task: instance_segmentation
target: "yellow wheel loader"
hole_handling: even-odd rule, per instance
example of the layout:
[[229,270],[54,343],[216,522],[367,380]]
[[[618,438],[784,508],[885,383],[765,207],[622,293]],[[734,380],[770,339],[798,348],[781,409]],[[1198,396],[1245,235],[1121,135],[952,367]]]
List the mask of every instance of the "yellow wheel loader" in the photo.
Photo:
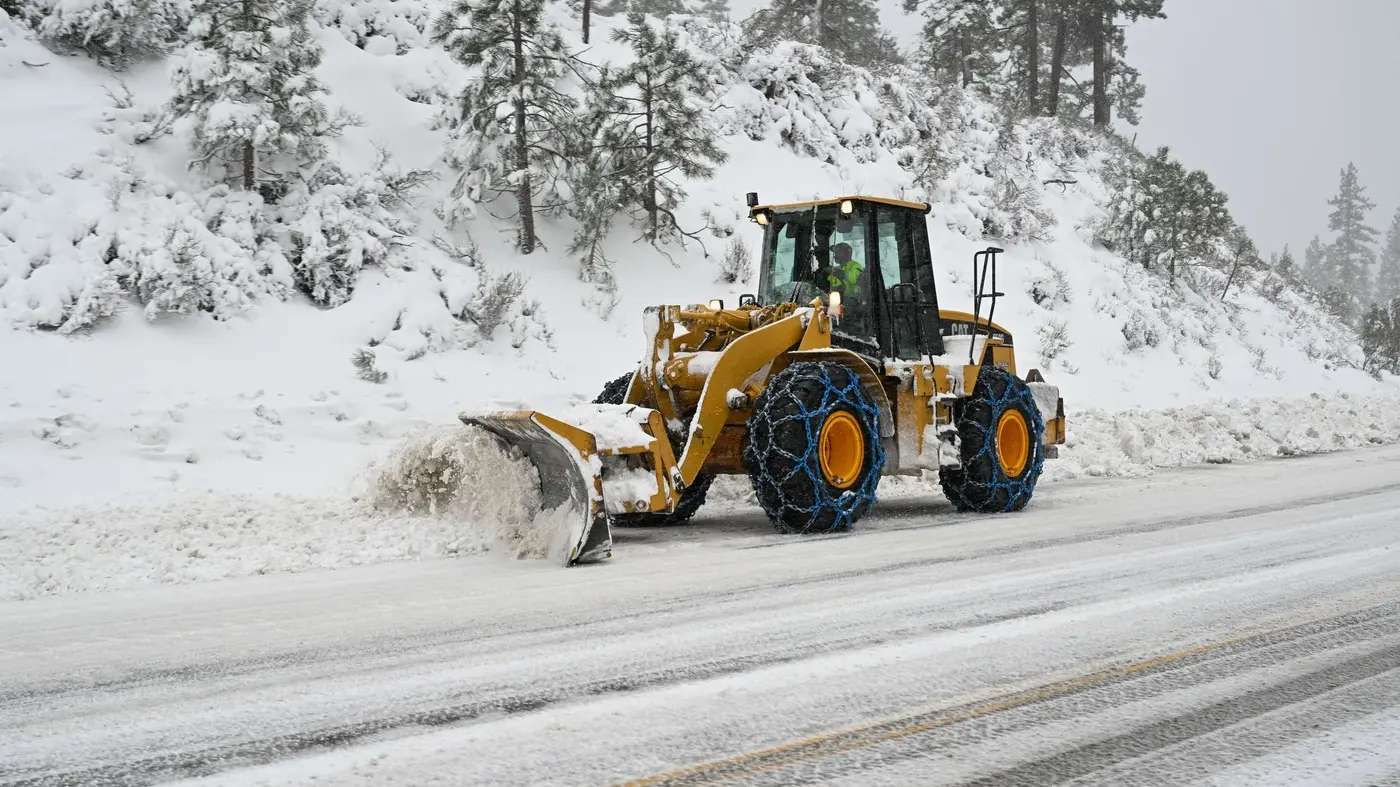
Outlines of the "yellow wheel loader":
[[937,471],[943,492],[959,511],[1008,512],[1022,509],[1031,498],[1045,458],[1054,458],[1067,433],[1062,398],[1034,369],[1018,377],[1012,333],[995,323],[997,247],[973,254],[973,313],[939,309],[926,224],[927,204],[858,196],[782,205],[759,205],[756,193],[748,194],[749,218],[764,229],[757,294],[744,294],[733,309],[716,300],[705,305],[649,307],[644,312],[647,354],[636,368],[608,384],[594,402],[554,412],[463,412],[461,421],[488,430],[526,455],[538,469],[546,508],[571,507],[576,514],[566,564],[611,557],[613,525],[682,523],[695,513],[715,475],[746,474],[768,519],[783,533],[822,533],[849,529],[874,506],[881,477]]

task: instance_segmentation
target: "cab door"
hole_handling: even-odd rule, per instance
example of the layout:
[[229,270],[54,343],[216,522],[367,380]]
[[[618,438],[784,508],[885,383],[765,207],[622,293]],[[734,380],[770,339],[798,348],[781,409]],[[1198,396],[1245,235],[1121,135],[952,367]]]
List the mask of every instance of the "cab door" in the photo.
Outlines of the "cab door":
[[874,247],[882,281],[881,350],[889,358],[912,361],[943,353],[938,306],[926,225],[923,215],[912,210],[876,203]]

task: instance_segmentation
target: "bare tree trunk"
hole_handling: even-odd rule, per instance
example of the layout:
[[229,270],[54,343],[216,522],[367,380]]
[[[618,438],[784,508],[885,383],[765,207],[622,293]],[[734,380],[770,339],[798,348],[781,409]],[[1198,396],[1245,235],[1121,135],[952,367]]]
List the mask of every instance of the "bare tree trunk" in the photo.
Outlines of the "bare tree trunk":
[[[535,249],[536,239],[533,211],[533,197],[529,173],[529,156],[526,105],[524,99],[516,99],[514,103],[515,127],[515,163],[519,178],[516,188],[516,195],[520,218],[520,248],[522,254],[529,254]],[[522,11],[519,0],[515,0],[512,11],[512,23],[514,72],[513,77],[517,85],[523,83],[525,76],[524,44],[521,23]]]
[[1227,293],[1235,278],[1240,265],[1242,255],[1236,255],[1232,268],[1221,295],[1221,302],[1225,301]]
[[583,0],[582,7],[582,42],[588,45],[590,38],[590,28],[592,0]]
[[[243,190],[253,191],[257,186],[256,170],[256,151],[251,140],[242,142],[242,180]],[[251,0],[242,0],[243,27],[245,31],[252,30],[253,11],[251,5]]]
[[645,147],[647,179],[644,198],[644,208],[648,216],[649,226],[648,232],[649,240],[654,241],[659,237],[659,208],[657,202],[656,171],[654,153],[655,142],[654,137],[655,132],[653,99],[654,93],[649,71],[645,76],[645,83],[642,96],[645,108]]
[[819,46],[825,46],[824,24],[824,0],[815,0],[815,7],[813,17],[813,43]]
[[1051,70],[1046,109],[1046,115],[1053,117],[1058,116],[1060,90],[1066,46],[1067,28],[1067,13],[1063,0],[1059,0],[1056,5],[1056,26],[1055,39],[1053,44]]
[[244,141],[242,145],[242,181],[243,189],[250,191],[256,189],[256,156],[254,146],[251,141]]
[[1093,92],[1094,126],[1107,127],[1110,121],[1107,93],[1107,26],[1105,22],[1105,11],[1096,5],[1091,10],[1090,28],[1093,41]]
[[1039,26],[1038,12],[1039,0],[1027,0],[1028,4],[1027,33],[1026,37],[1027,55],[1027,89],[1030,115],[1040,115],[1039,94],[1039,81],[1040,55],[1038,34]]
[[970,62],[970,56],[966,32],[959,34],[959,42],[960,60],[962,75],[962,87],[966,88],[971,85],[973,77]]

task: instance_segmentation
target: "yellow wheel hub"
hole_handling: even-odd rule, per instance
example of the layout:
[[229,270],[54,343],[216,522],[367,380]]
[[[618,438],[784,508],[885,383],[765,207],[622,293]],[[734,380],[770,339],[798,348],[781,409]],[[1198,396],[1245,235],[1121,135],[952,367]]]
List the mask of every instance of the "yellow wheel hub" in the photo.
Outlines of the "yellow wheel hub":
[[818,449],[821,470],[826,480],[838,489],[845,489],[854,485],[863,467],[865,458],[864,436],[860,423],[850,412],[839,411],[829,415],[820,432]]
[[996,427],[996,448],[997,458],[1003,472],[1009,477],[1014,478],[1019,476],[1026,467],[1030,454],[1030,435],[1025,419],[1019,411],[1007,410],[1000,418]]

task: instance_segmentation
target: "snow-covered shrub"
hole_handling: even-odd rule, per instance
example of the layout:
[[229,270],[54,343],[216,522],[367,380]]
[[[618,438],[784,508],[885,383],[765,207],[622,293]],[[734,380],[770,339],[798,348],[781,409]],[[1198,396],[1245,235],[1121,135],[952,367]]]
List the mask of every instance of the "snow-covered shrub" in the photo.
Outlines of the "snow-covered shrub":
[[7,17],[10,21],[30,27],[36,27],[41,19],[42,9],[32,0],[0,0],[0,47],[4,47],[7,30],[3,23]]
[[376,357],[374,352],[367,348],[359,348],[352,355],[351,362],[356,369],[358,377],[363,380],[378,384],[385,382],[388,378],[388,374],[376,367]]
[[1052,242],[1054,217],[1044,206],[1039,185],[1032,173],[1003,170],[994,178],[990,198],[992,209],[984,220],[983,235],[1008,241],[1034,240],[1042,242]]
[[[389,77],[397,93],[412,102],[431,106],[444,107],[451,102],[460,88],[461,79],[456,66],[442,50],[424,48],[413,50],[413,67],[391,70]],[[440,123],[446,118],[441,115],[435,121]]]
[[1072,297],[1072,290],[1065,270],[1049,261],[1041,260],[1046,272],[1033,275],[1028,281],[1027,292],[1033,303],[1053,311],[1057,305],[1070,305]]
[[514,349],[520,350],[530,341],[536,341],[553,349],[553,332],[544,321],[540,303],[532,298],[522,302],[515,315],[510,319],[511,345]]
[[192,0],[39,0],[34,4],[40,38],[49,46],[62,51],[84,51],[104,66],[122,71],[136,61],[163,55],[181,37],[191,21],[194,11]]
[[1373,373],[1385,372],[1400,375],[1400,296],[1387,303],[1373,304],[1363,317],[1360,333],[1366,368]]
[[445,286],[441,292],[442,299],[453,316],[474,325],[481,340],[490,341],[497,329],[507,322],[510,311],[524,293],[528,280],[517,272],[510,271],[500,274],[492,273],[479,263],[477,269],[479,274],[474,288],[469,291],[456,287]]
[[336,30],[355,46],[375,54],[404,54],[426,41],[426,32],[432,22],[432,5],[422,0],[316,0],[313,12],[314,19],[324,27]]
[[1124,337],[1124,347],[1129,352],[1134,352],[1147,347],[1155,347],[1159,345],[1162,338],[1157,325],[1148,317],[1135,311],[1123,325],[1121,330]]
[[1039,356],[1048,369],[1064,350],[1068,349],[1073,343],[1069,336],[1067,323],[1060,320],[1052,320],[1037,329],[1039,341]]
[[750,280],[753,274],[752,256],[743,239],[737,237],[732,239],[726,249],[725,255],[719,263],[721,281],[731,284],[746,283]]
[[130,145],[141,145],[170,134],[173,128],[173,121],[170,115],[161,109],[149,107],[136,107],[132,93],[128,86],[119,80],[120,92],[106,89],[112,104],[112,109],[104,113],[99,128],[100,133],[111,135]]
[[404,237],[414,229],[414,223],[393,211],[405,204],[413,189],[427,177],[424,171],[403,172],[390,168],[388,158],[382,155],[373,171],[354,175],[335,165],[324,165],[307,184],[295,186],[283,200],[279,213],[291,237],[290,257],[296,286],[318,305],[334,307],[345,303],[353,291],[357,275],[367,265],[384,265],[394,250],[405,242]]
[[[125,158],[105,155],[69,170],[67,179],[53,184],[17,178],[0,188],[0,311],[21,327],[53,328],[65,333],[85,328],[117,311],[126,296],[136,298],[150,319],[163,312],[206,312],[221,320],[235,315],[262,297],[284,298],[291,289],[290,267],[273,239],[258,195],[217,188],[194,196],[155,181]],[[91,195],[105,193],[106,201],[93,201]]]
[[161,313],[209,313],[216,319],[225,320],[251,307],[262,296],[285,298],[288,293],[288,262],[273,237],[259,197],[220,186],[197,199],[181,193],[172,196],[169,213],[151,217],[148,224],[117,234],[114,261],[126,286],[144,306],[149,320]]

